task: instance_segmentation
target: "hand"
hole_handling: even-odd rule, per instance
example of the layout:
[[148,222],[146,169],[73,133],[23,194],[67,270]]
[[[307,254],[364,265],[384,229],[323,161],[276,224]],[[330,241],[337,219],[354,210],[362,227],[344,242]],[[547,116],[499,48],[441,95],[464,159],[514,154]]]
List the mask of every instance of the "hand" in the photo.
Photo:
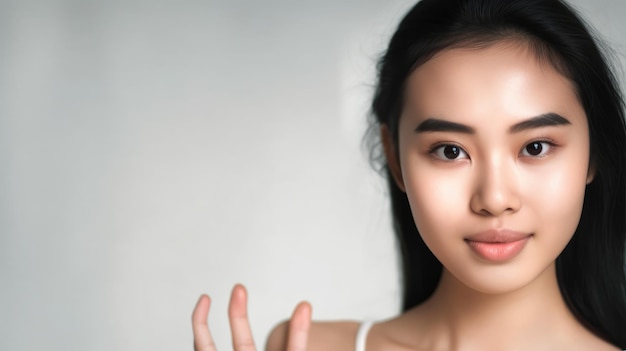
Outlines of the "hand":
[[[232,291],[228,312],[234,351],[256,351],[247,315],[247,292],[243,285],[235,285]],[[192,323],[194,338],[194,351],[217,351],[211,335],[207,322],[211,301],[208,295],[201,295],[194,309],[192,316]],[[289,324],[287,346],[286,351],[306,351],[307,342],[309,329],[311,324],[311,306],[305,302],[301,302],[295,309]]]

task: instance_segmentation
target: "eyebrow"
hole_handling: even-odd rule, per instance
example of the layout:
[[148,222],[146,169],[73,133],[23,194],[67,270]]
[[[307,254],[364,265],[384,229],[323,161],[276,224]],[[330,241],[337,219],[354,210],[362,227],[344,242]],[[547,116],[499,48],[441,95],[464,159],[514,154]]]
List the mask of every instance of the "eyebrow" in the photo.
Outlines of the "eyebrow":
[[564,117],[556,113],[547,113],[529,119],[516,124],[510,127],[509,132],[514,133],[520,132],[526,130],[540,128],[550,126],[556,126],[571,125],[570,121]]
[[454,132],[468,134],[474,134],[475,132],[474,128],[463,124],[448,121],[434,118],[428,118],[419,124],[415,130],[415,132],[419,133],[428,132]]
[[[509,133],[516,133],[527,130],[551,126],[556,126],[571,125],[570,121],[564,117],[556,113],[551,112],[536,116],[520,122],[514,125],[509,128]],[[415,130],[416,133],[433,132],[453,132],[467,134],[475,134],[475,129],[466,125],[458,123],[435,118],[428,118],[418,125]]]

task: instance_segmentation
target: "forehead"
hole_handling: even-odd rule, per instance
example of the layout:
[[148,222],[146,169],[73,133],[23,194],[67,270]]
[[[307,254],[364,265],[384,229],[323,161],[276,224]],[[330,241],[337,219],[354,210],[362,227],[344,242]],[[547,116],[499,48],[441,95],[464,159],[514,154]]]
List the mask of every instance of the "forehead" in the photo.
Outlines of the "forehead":
[[572,82],[555,69],[548,63],[538,59],[527,46],[513,43],[497,43],[484,48],[455,48],[443,50],[413,71],[407,81],[404,99],[403,116],[407,114],[419,120],[435,117],[444,118],[462,123],[480,123],[485,120],[492,122],[498,120],[505,120],[511,123],[548,112],[555,112],[575,119],[582,123],[586,123],[586,118]]

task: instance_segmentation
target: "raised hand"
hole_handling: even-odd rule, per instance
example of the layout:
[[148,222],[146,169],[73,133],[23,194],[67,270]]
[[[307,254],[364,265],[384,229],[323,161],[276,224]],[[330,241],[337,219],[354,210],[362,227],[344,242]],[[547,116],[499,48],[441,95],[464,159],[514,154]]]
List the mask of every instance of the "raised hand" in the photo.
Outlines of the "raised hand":
[[[234,351],[256,351],[247,315],[247,293],[245,288],[241,285],[235,285],[232,291],[228,312]],[[302,302],[295,309],[289,324],[288,335],[286,351],[306,351],[309,330],[311,322],[311,307],[307,302]],[[194,351],[216,351],[216,347],[213,340],[207,323],[211,302],[210,298],[206,295],[201,295],[192,314],[192,323],[194,338]]]

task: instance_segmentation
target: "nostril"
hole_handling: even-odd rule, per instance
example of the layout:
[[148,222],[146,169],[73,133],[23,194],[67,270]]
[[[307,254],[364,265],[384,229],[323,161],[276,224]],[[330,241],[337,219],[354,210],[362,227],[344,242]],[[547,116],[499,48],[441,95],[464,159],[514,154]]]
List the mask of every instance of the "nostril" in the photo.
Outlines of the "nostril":
[[478,187],[470,200],[470,206],[472,211],[482,216],[498,216],[504,214],[517,212],[521,206],[521,200],[513,190],[501,184],[496,187],[494,183],[486,184],[483,187]]

